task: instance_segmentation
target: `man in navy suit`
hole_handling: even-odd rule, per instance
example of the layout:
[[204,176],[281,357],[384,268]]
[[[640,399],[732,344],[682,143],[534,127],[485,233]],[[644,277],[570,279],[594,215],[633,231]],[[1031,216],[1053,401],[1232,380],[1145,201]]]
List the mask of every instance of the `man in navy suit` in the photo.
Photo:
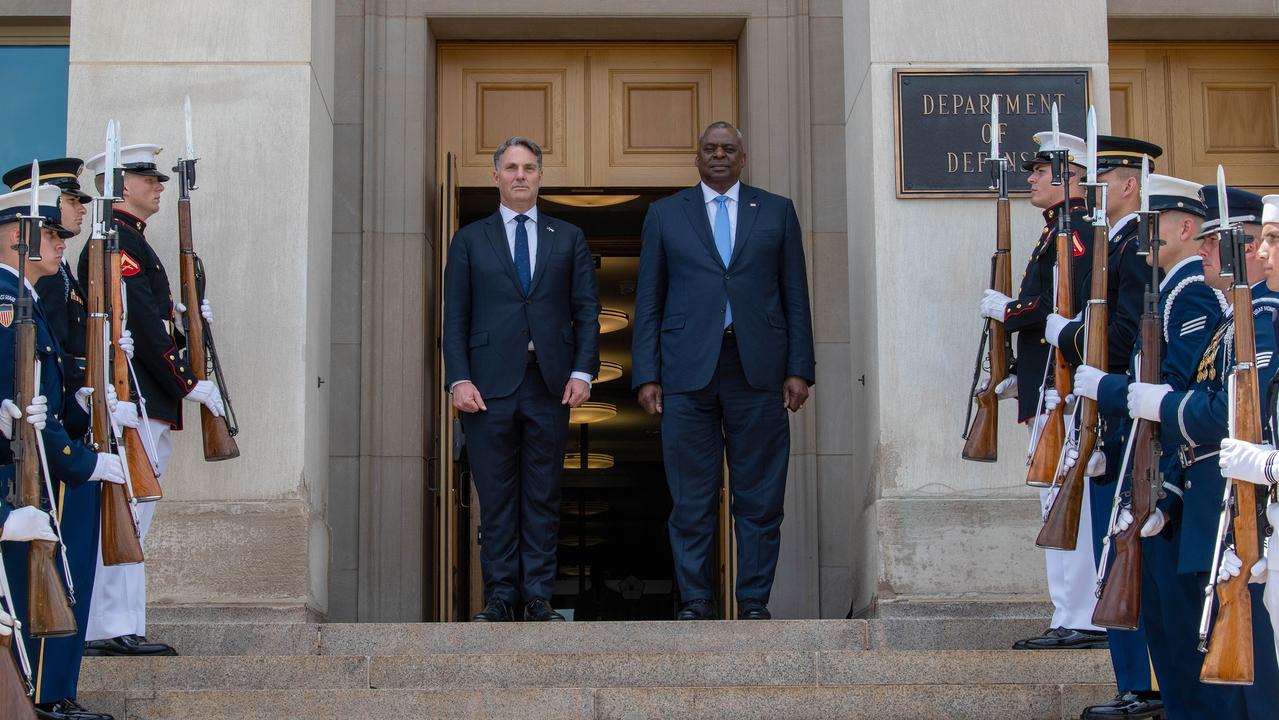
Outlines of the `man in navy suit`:
[[522,600],[525,621],[564,621],[549,603],[555,574],[560,502],[560,482],[570,409],[589,399],[591,382],[598,372],[598,292],[593,260],[583,233],[576,226],[539,214],[536,202],[542,176],[542,151],[534,141],[513,136],[494,152],[494,180],[500,194],[500,207],[493,215],[460,229],[450,243],[444,275],[443,345],[446,381],[461,419],[481,509],[481,562],[488,603],[472,620],[488,622],[514,620],[514,610]]
[[696,163],[703,182],[652,204],[643,225],[633,344],[633,385],[646,412],[661,415],[665,469],[674,504],[668,526],[682,603],[677,619],[695,620],[712,618],[711,549],[726,450],[737,538],[739,619],[769,619],[768,603],[777,563],[789,451],[789,426],[785,410],[799,411],[815,378],[811,317],[801,232],[791,200],[739,182],[747,158],[740,131],[727,122],[715,122],[701,134]]

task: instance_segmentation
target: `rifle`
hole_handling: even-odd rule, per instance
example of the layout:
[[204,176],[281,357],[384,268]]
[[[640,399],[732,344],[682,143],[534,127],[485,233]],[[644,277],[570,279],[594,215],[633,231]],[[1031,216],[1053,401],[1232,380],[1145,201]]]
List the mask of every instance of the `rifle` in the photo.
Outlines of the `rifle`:
[[[1008,377],[1011,352],[1010,339],[1003,323],[988,318],[984,325],[976,362],[965,424],[963,459],[984,462],[997,461],[998,437],[998,398],[996,387]],[[991,122],[991,159],[992,189],[997,191],[996,211],[996,249],[991,258],[991,289],[1009,296],[1012,288],[1010,210],[1007,182],[1008,159],[999,152],[999,124],[998,95],[993,95]],[[987,342],[990,348],[985,357],[990,376],[986,388],[977,393],[977,386],[982,370],[982,362]],[[977,409],[975,419],[973,415],[974,403]]]
[[[1095,200],[1091,218],[1093,227],[1093,254],[1091,270],[1091,289],[1085,315],[1085,363],[1093,368],[1108,369],[1108,255],[1109,233],[1107,215],[1107,183],[1097,181],[1097,146],[1095,110],[1090,106],[1088,116],[1088,174],[1085,186],[1092,189]],[[1100,429],[1100,418],[1096,399],[1079,397],[1075,417],[1078,423],[1074,445],[1078,452],[1077,460],[1072,467],[1053,479],[1059,489],[1036,541],[1037,547],[1072,551],[1076,548],[1088,461],[1097,445]]]
[[[1205,592],[1204,609],[1201,617],[1199,650],[1207,653],[1200,674],[1201,682],[1213,684],[1251,685],[1254,679],[1251,600],[1247,572],[1260,558],[1255,489],[1251,483],[1228,479],[1225,487],[1213,564]],[[1221,221],[1219,232],[1223,276],[1234,275],[1231,297],[1234,313],[1234,339],[1235,365],[1228,384],[1230,403],[1230,437],[1259,444],[1262,437],[1251,292],[1242,248],[1248,241],[1238,225],[1230,225],[1223,168],[1218,166],[1217,188]],[[1228,518],[1232,518],[1234,545],[1245,571],[1220,583],[1216,581]],[[1214,585],[1219,606],[1216,622],[1209,641],[1208,628],[1212,610]]]
[[[1100,564],[1097,595],[1098,599],[1092,618],[1094,625],[1115,629],[1136,630],[1140,613],[1143,558],[1140,531],[1162,497],[1162,477],[1159,466],[1162,454],[1158,423],[1140,419],[1134,421],[1125,455],[1132,458],[1131,493],[1131,512],[1134,519],[1128,528],[1118,533],[1108,532]],[[1161,378],[1162,338],[1162,318],[1159,311],[1159,260],[1158,213],[1149,211],[1148,176],[1149,159],[1143,157],[1141,182],[1142,208],[1139,214],[1139,255],[1149,256],[1151,277],[1146,289],[1140,327],[1140,350],[1135,374],[1138,381],[1158,383]],[[1111,521],[1112,529],[1122,493],[1124,474],[1121,467]],[[1113,551],[1114,560],[1107,570],[1107,558]]]
[[15,720],[35,720],[33,704],[35,689],[32,679],[31,666],[21,634],[22,625],[18,618],[2,557],[0,559],[0,597],[4,598],[6,609],[13,620],[12,633],[7,636],[0,636],[0,657],[8,657],[0,660],[0,717]]
[[205,405],[200,408],[204,453],[206,461],[218,461],[239,457],[239,451],[234,436],[239,432],[211,330],[199,311],[204,297],[205,275],[202,262],[194,250],[190,201],[190,191],[199,188],[195,183],[195,157],[192,144],[190,97],[184,103],[186,135],[186,157],[179,160],[174,170],[179,179],[178,220],[180,255],[180,280],[182,301],[186,306],[186,330],[188,361],[197,380],[205,380],[212,370],[224,403],[225,413],[223,417],[215,417]]
[[[25,272],[28,258],[40,261],[40,244],[43,221],[39,209],[39,163],[33,163],[30,215],[21,218],[21,236],[16,249],[18,253],[18,287],[14,325],[15,335],[14,403],[23,410],[39,392],[37,383],[36,336],[32,297],[26,286]],[[71,608],[73,598],[68,574],[65,589],[59,576],[58,561],[60,541],[33,540],[29,543],[28,568],[28,591],[30,632],[33,637],[55,637],[75,634],[77,625]],[[50,508],[54,502],[50,483],[44,474],[47,470],[41,434],[29,422],[16,422],[12,444],[14,470],[11,505],[43,507],[43,495],[47,493]]]
[[[118,171],[114,153],[118,146],[114,122],[108,122],[103,195],[96,204],[93,231],[88,243],[86,350],[86,379],[95,391],[90,397],[90,409],[92,440],[97,451],[120,454],[128,484],[101,483],[101,552],[104,565],[110,566],[143,562],[139,530],[133,511],[135,497],[141,494],[148,499],[158,499],[158,482],[135,429],[127,428],[123,445],[115,438],[106,399],[109,358],[107,327],[109,317],[113,329],[123,328],[115,316],[118,305],[113,299],[111,313],[107,311],[108,295],[118,280],[118,262],[115,273],[108,271],[106,245],[114,245],[118,259],[118,237],[114,226],[113,207]],[[114,384],[120,398],[132,397],[127,382],[122,386]]]
[[[1055,482],[1065,443],[1065,396],[1072,387],[1070,367],[1061,351],[1055,348],[1051,353],[1045,372],[1045,380],[1040,392],[1040,408],[1043,403],[1043,393],[1050,387],[1056,388],[1063,399],[1047,416],[1041,429],[1034,434],[1025,484],[1037,487],[1051,487]],[[1052,184],[1063,186],[1064,202],[1058,216],[1056,240],[1056,312],[1066,316],[1072,315],[1073,301],[1071,264],[1073,257],[1069,180],[1073,173],[1070,169],[1066,150],[1054,150],[1052,156]],[[1052,116],[1054,146],[1059,148],[1057,107],[1054,102]]]

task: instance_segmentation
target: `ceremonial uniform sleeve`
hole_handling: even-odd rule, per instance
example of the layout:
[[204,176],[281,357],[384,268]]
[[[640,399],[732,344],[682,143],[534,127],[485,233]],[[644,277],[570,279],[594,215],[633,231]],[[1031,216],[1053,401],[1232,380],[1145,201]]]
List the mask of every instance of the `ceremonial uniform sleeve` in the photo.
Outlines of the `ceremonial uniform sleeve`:
[[1058,338],[1060,351],[1067,362],[1073,367],[1085,364],[1085,352],[1086,326],[1083,321],[1070,321],[1063,328]]
[[1098,409],[1103,415],[1122,416],[1127,416],[1128,412],[1127,403],[1127,390],[1132,380],[1128,375],[1113,373],[1109,373],[1102,378],[1098,388]]
[[1004,324],[1007,332],[1018,332],[1030,328],[1043,326],[1047,317],[1053,310],[1053,299],[1050,294],[1051,287],[1037,295],[1025,296],[1019,296],[1006,306]]
[[1196,282],[1188,285],[1173,299],[1171,307],[1165,314],[1164,335],[1167,339],[1161,366],[1162,382],[1171,386],[1174,391],[1186,391],[1194,384],[1197,368],[1216,327],[1221,323],[1223,312],[1216,294],[1204,282]]
[[75,399],[75,392],[67,387],[62,404],[63,411],[61,421],[70,437],[81,438],[88,433],[91,421],[90,416]]
[[659,332],[662,319],[667,288],[667,270],[660,211],[654,206],[650,206],[643,224],[640,264],[636,288],[635,317],[632,346],[632,389],[636,390],[643,384],[661,382]]
[[1219,443],[1228,431],[1229,403],[1228,392],[1222,387],[1200,387],[1193,390],[1170,392],[1163,399],[1160,405],[1160,419],[1161,441],[1166,447],[1211,445]]
[[[166,322],[172,318],[160,315],[161,311],[172,313],[172,305],[169,297],[157,297],[144,271],[131,275],[125,274],[123,279],[127,302],[127,326],[133,336],[135,347],[135,361],[145,366],[163,390],[172,397],[182,399],[194,388],[196,380],[185,358],[181,356],[176,340],[170,335]],[[133,236],[120,232],[121,250],[138,262],[144,262],[148,255]],[[190,308],[188,312],[199,312],[199,308]]]

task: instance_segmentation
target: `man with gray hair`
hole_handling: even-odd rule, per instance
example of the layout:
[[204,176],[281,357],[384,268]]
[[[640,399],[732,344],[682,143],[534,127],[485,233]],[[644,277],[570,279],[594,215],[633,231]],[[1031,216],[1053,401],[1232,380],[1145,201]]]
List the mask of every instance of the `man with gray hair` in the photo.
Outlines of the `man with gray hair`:
[[573,225],[539,214],[536,202],[542,176],[542,151],[534,141],[516,136],[501,144],[494,153],[494,180],[501,202],[495,214],[460,229],[450,242],[444,271],[443,346],[446,383],[462,420],[470,464],[480,502],[482,571],[487,605],[472,620],[490,622],[514,620],[514,609],[522,602],[525,621],[564,621],[550,604],[556,567],[561,479],[569,410],[590,398],[591,382],[598,372],[599,299],[593,260],[583,232]]

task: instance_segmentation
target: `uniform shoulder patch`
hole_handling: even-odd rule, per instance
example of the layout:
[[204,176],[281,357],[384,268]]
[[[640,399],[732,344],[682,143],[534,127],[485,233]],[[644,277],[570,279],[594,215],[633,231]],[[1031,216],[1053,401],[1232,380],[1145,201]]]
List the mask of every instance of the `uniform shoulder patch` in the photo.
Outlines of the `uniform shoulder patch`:
[[124,277],[132,277],[141,273],[141,265],[125,251],[121,250],[121,272]]
[[11,303],[0,304],[0,326],[8,328],[12,325],[14,318],[14,305]]

